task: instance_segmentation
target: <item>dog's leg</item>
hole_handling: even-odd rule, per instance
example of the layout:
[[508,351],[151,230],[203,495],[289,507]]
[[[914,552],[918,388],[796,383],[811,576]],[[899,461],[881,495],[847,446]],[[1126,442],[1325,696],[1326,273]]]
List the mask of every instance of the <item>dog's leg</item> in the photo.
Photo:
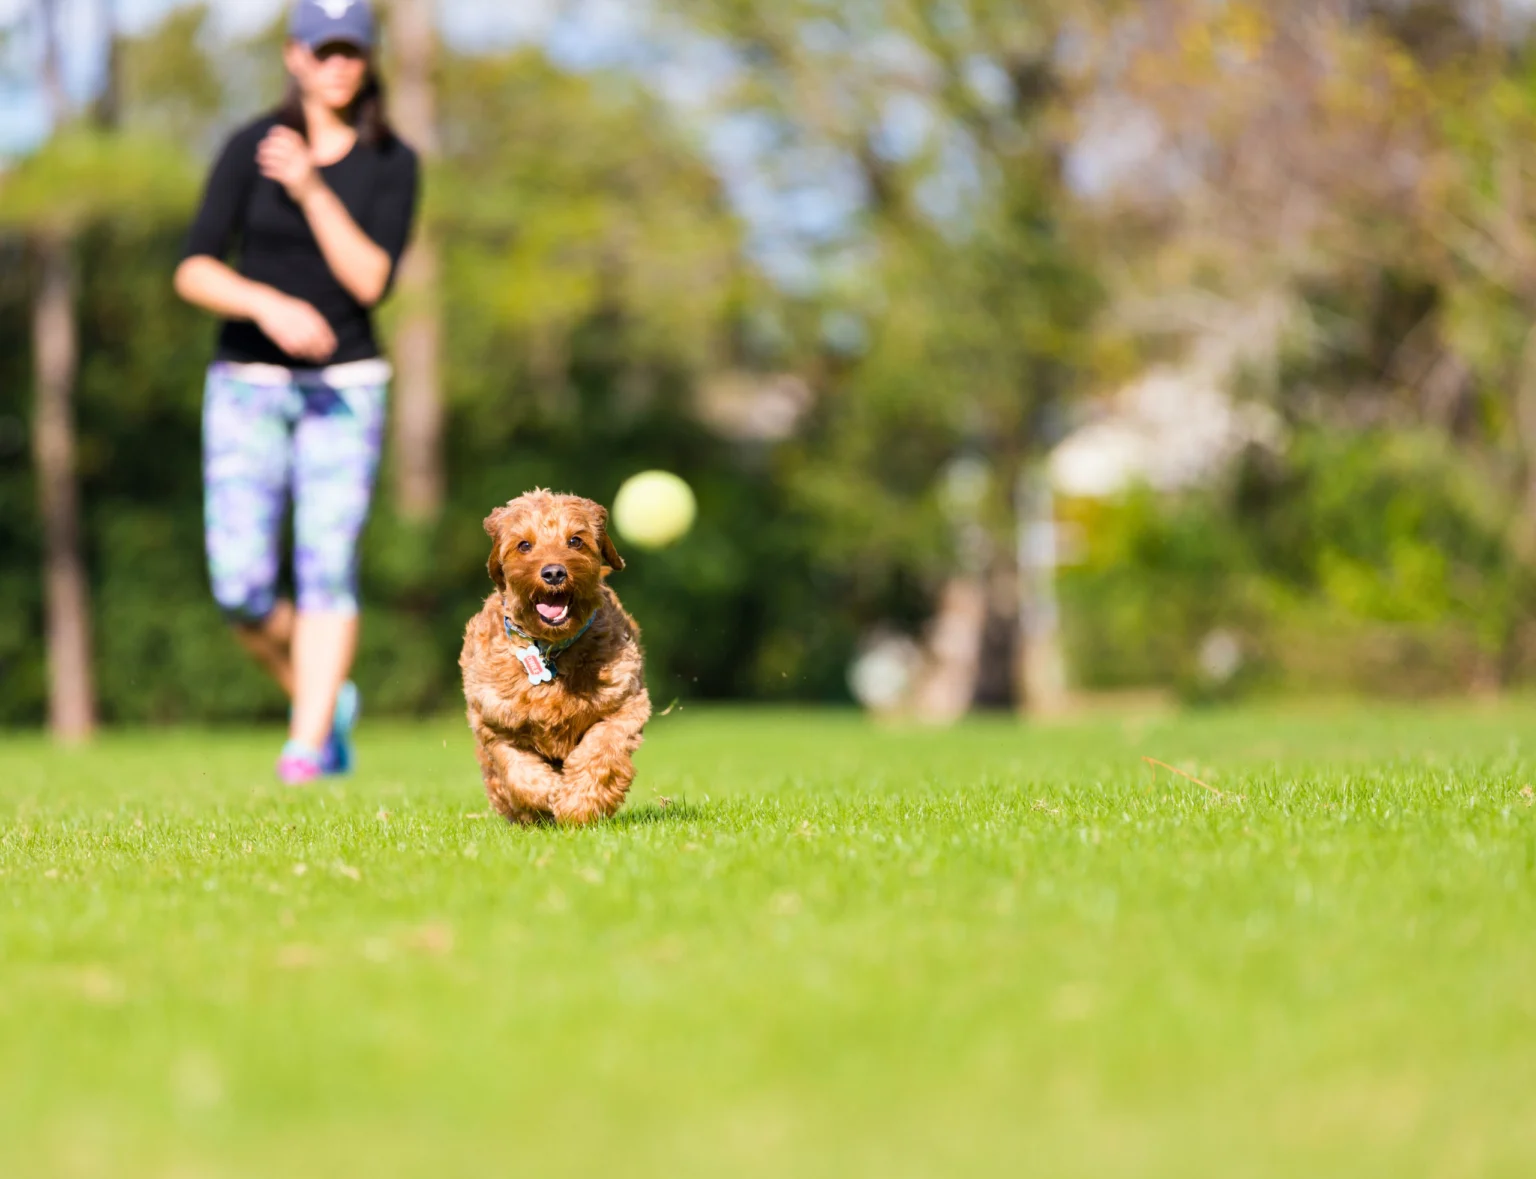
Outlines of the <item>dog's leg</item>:
[[525,823],[555,814],[556,801],[565,790],[561,773],[540,755],[518,748],[503,741],[495,741],[485,748],[492,771],[486,774],[487,794],[493,806],[511,821]]
[[511,744],[499,733],[487,725],[479,711],[472,707],[469,712],[470,726],[476,737],[476,751],[487,796],[494,809],[509,821],[525,825],[552,816],[552,800],[562,789],[561,773],[541,756]]
[[549,799],[560,787],[558,773],[543,759],[494,739],[479,744],[477,751],[487,798],[495,810],[511,823],[529,825],[552,816]]
[[565,762],[562,774],[563,788],[552,800],[553,815],[561,822],[580,824],[613,815],[623,802],[635,774],[632,756],[641,744],[644,726],[652,713],[648,695],[642,690],[616,712],[588,730]]

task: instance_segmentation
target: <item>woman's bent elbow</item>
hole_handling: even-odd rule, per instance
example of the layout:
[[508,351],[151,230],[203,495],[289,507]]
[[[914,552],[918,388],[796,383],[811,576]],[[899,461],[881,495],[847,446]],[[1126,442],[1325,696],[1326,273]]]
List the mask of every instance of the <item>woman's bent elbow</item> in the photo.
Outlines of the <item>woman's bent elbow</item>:
[[387,271],[380,276],[360,281],[353,286],[351,292],[359,304],[366,308],[371,309],[381,301],[388,292],[391,274]]
[[194,295],[196,284],[196,276],[198,257],[186,258],[179,264],[174,272],[172,286],[175,294],[183,300],[189,302],[195,302]]

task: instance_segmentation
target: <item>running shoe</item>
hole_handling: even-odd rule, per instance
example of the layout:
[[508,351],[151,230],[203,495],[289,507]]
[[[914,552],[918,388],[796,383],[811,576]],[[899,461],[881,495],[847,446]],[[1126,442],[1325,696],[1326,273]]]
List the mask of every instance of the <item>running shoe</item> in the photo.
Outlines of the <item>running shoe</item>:
[[277,775],[284,784],[290,786],[305,785],[321,777],[324,772],[322,753],[298,742],[290,741],[284,745],[277,764]]
[[338,693],[333,720],[333,727],[324,751],[322,765],[323,773],[330,776],[347,775],[353,770],[355,759],[352,737],[361,709],[360,694],[355,684],[349,680],[343,684]]

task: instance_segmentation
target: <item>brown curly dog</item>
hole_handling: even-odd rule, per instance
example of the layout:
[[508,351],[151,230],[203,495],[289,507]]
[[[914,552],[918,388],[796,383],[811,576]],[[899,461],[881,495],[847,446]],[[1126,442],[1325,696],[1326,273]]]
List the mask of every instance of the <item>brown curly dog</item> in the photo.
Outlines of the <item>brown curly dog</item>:
[[468,624],[460,659],[469,725],[475,736],[487,795],[496,810],[511,821],[583,823],[611,815],[621,806],[635,773],[632,758],[652,709],[645,686],[638,628],[603,578],[625,566],[607,533],[607,510],[588,499],[534,490],[493,511],[483,524],[494,542],[487,568],[497,588]]

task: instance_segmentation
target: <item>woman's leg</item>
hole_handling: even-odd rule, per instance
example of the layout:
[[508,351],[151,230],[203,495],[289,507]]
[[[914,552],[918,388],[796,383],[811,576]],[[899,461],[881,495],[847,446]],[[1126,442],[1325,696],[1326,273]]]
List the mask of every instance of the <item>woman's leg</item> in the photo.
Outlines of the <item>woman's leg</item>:
[[309,749],[323,751],[331,734],[338,693],[349,675],[357,644],[358,618],[356,612],[299,609],[295,618],[292,670],[294,704],[290,732],[290,740]]
[[213,595],[233,625],[241,643],[291,695],[292,676],[288,653],[293,623],[293,605],[276,597],[282,515],[287,503],[291,467],[293,391],[289,388],[253,384],[240,380],[217,363],[209,369],[205,390],[203,420],[206,549]]
[[386,387],[379,385],[340,389],[316,385],[304,388],[305,410],[295,432],[294,486],[295,504],[295,575],[297,586],[297,615],[294,626],[292,651],[294,706],[291,739],[308,748],[323,748],[330,734],[339,690],[347,679],[356,650],[358,630],[357,545],[368,514],[383,436]]
[[280,598],[266,617],[258,622],[239,622],[235,627],[236,638],[247,651],[276,681],[291,699],[294,692],[294,678],[291,655],[295,617],[293,602]]

